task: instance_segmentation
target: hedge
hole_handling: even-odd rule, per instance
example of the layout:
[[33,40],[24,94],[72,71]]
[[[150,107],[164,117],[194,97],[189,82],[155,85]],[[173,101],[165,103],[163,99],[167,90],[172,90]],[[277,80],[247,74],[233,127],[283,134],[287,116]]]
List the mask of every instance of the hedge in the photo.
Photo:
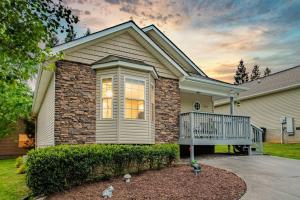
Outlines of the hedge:
[[128,173],[136,173],[150,169],[156,169],[172,165],[179,157],[179,146],[175,144],[135,145],[113,145],[95,144],[93,145],[64,145],[39,149],[30,151],[26,162],[27,176],[26,180],[29,187],[34,195],[46,195],[54,192],[58,192],[69,188],[74,185],[79,185],[83,183],[88,182],[105,179],[110,179],[111,177],[118,176]]

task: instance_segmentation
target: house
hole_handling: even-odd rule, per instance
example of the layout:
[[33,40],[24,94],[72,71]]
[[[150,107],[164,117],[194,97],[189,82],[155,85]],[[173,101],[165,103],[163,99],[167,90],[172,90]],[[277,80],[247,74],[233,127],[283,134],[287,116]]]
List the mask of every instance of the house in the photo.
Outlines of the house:
[[[235,113],[242,115],[249,115],[254,123],[260,127],[266,128],[266,141],[268,142],[281,143],[279,142],[288,143],[300,143],[300,65],[292,68],[281,71],[259,79],[242,84],[241,86],[249,88],[249,90],[241,92],[238,98],[238,102],[239,106],[236,106]],[[226,113],[229,106],[229,102],[225,100],[215,101],[215,112]]]
[[16,129],[11,132],[11,133],[0,139],[0,159],[14,157],[25,155],[32,146],[30,146],[30,144],[34,144],[32,140],[26,136],[28,135],[26,133],[25,135],[26,129],[26,125],[23,120],[19,120],[16,125]]
[[[55,72],[41,68],[39,71],[32,110],[36,117],[36,147],[42,147],[60,144],[109,143],[124,144],[147,144],[177,142],[184,145],[190,145],[191,138],[195,138],[193,145],[222,143],[251,145],[252,141],[250,137],[250,119],[246,117],[224,116],[213,114],[213,98],[218,97],[227,97],[231,99],[238,93],[245,90],[245,88],[216,80],[210,78],[155,26],[151,25],[141,29],[132,20],[52,48],[53,53],[63,53],[63,59],[55,61],[56,67]],[[202,134],[200,130],[205,124],[206,130]],[[231,133],[226,133],[227,129],[235,130]],[[197,133],[197,137],[193,137],[192,130]],[[213,128],[209,125],[218,126]],[[222,133],[220,127],[224,128]]]

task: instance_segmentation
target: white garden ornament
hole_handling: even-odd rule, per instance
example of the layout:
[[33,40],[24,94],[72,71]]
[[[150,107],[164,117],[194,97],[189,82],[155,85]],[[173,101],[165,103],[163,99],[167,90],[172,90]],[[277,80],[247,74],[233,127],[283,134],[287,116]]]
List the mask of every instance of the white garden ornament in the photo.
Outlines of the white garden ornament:
[[102,192],[102,197],[105,198],[111,198],[112,197],[112,193],[114,189],[113,186],[110,186]]

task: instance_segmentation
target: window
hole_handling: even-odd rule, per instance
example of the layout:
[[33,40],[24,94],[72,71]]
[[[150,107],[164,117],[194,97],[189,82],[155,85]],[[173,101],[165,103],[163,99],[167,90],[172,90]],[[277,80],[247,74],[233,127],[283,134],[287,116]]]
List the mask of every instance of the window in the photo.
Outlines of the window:
[[145,114],[145,82],[141,80],[132,79],[130,78],[126,78],[125,81],[125,119],[145,119],[144,112]]
[[201,107],[200,102],[196,101],[194,104],[194,109],[197,111],[199,111]]
[[112,117],[112,99],[113,95],[112,84],[112,78],[103,78],[102,81],[102,90],[101,88],[102,94],[102,118],[105,119],[111,119]]
[[155,89],[154,84],[151,83],[151,119],[153,123],[155,119]]

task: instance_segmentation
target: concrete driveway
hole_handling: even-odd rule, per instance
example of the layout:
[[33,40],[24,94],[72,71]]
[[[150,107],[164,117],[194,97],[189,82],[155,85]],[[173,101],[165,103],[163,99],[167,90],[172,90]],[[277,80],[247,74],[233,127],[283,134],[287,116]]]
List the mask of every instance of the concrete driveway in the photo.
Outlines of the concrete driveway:
[[269,156],[237,156],[233,157],[209,158],[199,159],[201,163],[209,165],[228,170],[236,174],[245,180],[247,187],[247,193],[241,198],[244,200],[292,200],[300,199],[300,160],[296,160],[277,157]]

